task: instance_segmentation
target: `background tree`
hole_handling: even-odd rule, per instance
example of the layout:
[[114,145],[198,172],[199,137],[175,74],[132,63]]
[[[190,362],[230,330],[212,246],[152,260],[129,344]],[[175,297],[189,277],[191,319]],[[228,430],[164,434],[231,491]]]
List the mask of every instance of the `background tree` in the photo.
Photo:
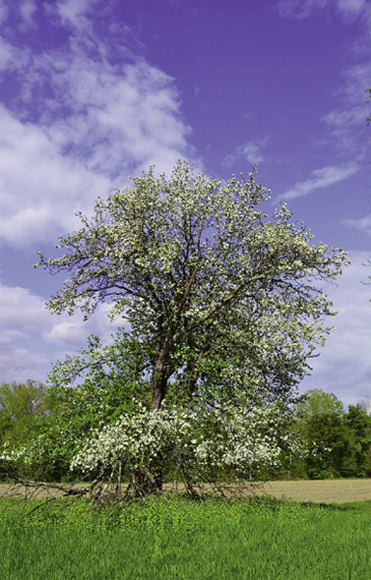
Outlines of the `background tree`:
[[295,404],[293,410],[294,428],[305,440],[310,451],[305,459],[291,467],[291,475],[320,479],[339,474],[342,459],[341,455],[345,449],[345,432],[343,423],[344,407],[342,402],[332,393],[328,393],[320,389],[313,389],[306,392],[300,401]]
[[349,405],[348,411],[344,417],[349,435],[349,449],[343,460],[342,475],[356,477],[369,477],[371,473],[371,419],[368,415],[366,410],[361,403],[354,405]]
[[342,417],[344,413],[344,406],[341,400],[337,398],[335,394],[326,392],[321,389],[312,389],[307,391],[300,401],[295,406],[295,415],[298,421],[302,421],[303,427],[311,417],[323,414],[333,414]]
[[[17,447],[26,443],[31,439],[37,437],[44,426],[48,422],[51,409],[51,403],[46,388],[43,384],[33,380],[28,380],[23,383],[14,382],[10,383],[4,383],[0,385],[0,445],[6,444]],[[0,477],[5,473],[0,461]]]
[[304,395],[303,399],[294,406],[294,429],[303,437],[311,451],[306,458],[298,460],[290,472],[294,475],[316,479],[330,477],[365,477],[370,473],[371,431],[371,420],[362,404],[350,405],[348,410],[345,414],[343,403],[332,393],[327,393],[320,389],[308,390]]
[[273,398],[279,395],[290,401],[295,387],[308,370],[307,361],[318,343],[322,343],[329,329],[322,327],[322,315],[332,315],[331,304],[325,295],[313,285],[313,280],[334,280],[347,262],[344,251],[310,244],[313,236],[303,225],[292,222],[292,215],[284,204],[271,219],[257,206],[268,199],[267,190],[255,182],[255,172],[250,172],[248,180],[232,178],[226,183],[200,175],[195,176],[188,164],[179,162],[168,180],[164,174],[156,177],[153,168],[134,180],[134,186],[121,192],[117,190],[105,200],[98,199],[92,219],[80,214],[82,229],[60,239],[57,247],[65,250],[64,256],[48,259],[40,254],[39,264],[51,273],[67,272],[69,277],[62,290],[48,302],[49,309],[58,313],[82,308],[87,318],[102,301],[113,303],[111,315],[124,317],[131,326],[131,334],[141,352],[147,353],[148,372],[150,376],[152,409],[159,409],[165,398],[183,404],[196,396],[211,402],[243,392],[248,396],[267,389]]
[[307,455],[306,462],[307,474],[310,479],[324,479],[330,477],[341,477],[344,458],[348,455],[350,444],[346,426],[340,416],[334,413],[322,413],[320,414],[311,416],[306,423],[305,430],[307,443],[313,450]]
[[45,386],[41,383],[32,380],[28,380],[24,383],[13,382],[0,384],[0,436],[3,441],[11,439],[20,438],[26,440],[30,432],[34,430],[34,425],[40,422],[47,416],[50,411],[50,404]]

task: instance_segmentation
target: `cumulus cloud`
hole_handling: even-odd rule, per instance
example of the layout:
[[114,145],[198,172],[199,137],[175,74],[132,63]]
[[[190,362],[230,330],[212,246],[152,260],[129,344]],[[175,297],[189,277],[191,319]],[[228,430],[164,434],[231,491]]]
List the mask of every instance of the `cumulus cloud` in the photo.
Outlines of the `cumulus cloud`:
[[80,19],[88,10],[94,3],[94,0],[64,0],[57,3],[57,10],[61,18],[71,24],[75,26],[79,24]]
[[319,350],[320,356],[312,360],[311,365],[313,367],[312,376],[304,380],[301,386],[302,391],[312,388],[321,388],[329,392],[333,392],[347,404],[354,404],[360,401],[371,397],[371,302],[371,286],[362,283],[367,282],[371,269],[363,266],[371,256],[366,252],[350,252],[349,256],[353,264],[345,269],[342,276],[338,280],[338,286],[325,288],[325,290],[333,302],[334,308],[338,313],[336,317],[332,318],[327,322],[336,327],[328,337],[325,348]]
[[[331,142],[340,155],[346,155],[349,159],[349,151],[353,151],[353,160],[364,160],[370,139],[369,135],[365,133],[366,126],[365,121],[368,111],[365,104],[365,90],[370,84],[371,75],[370,56],[371,10],[371,3],[367,0],[279,0],[277,5],[280,15],[287,18],[303,19],[320,12],[331,13],[350,23],[357,17],[363,25],[363,29],[355,42],[350,47],[352,51],[362,58],[367,54],[367,60],[349,68],[343,71],[343,80],[334,93],[334,101],[338,106],[327,113],[321,118],[328,131],[328,137],[324,140],[327,144]],[[348,44],[348,53],[350,52]]]
[[348,153],[350,149],[356,156],[360,159],[365,158],[369,144],[371,139],[367,132],[366,119],[368,112],[366,100],[365,90],[371,82],[371,67],[368,62],[356,65],[348,69],[343,72],[343,82],[337,90],[335,96],[340,105],[335,109],[323,116],[322,120],[329,129],[334,143],[339,150]]
[[0,71],[2,71],[8,69],[11,65],[11,63],[13,59],[15,51],[14,49],[10,44],[0,37]]
[[252,165],[255,163],[260,163],[264,161],[264,157],[262,151],[267,142],[269,138],[268,137],[261,139],[255,141],[250,141],[236,148],[234,152],[226,156],[224,163],[225,167],[230,167],[238,160],[243,159]]
[[286,18],[303,19],[308,17],[319,10],[329,9],[333,8],[342,16],[347,17],[350,15],[364,14],[367,9],[367,0],[279,0],[277,4],[278,10],[281,15]]
[[18,286],[12,287],[0,284],[0,327],[7,332],[7,336],[14,336],[14,332],[20,332],[28,331],[36,327],[40,328],[47,324],[50,316],[45,309],[43,298],[31,293],[26,289]]
[[94,198],[109,191],[110,183],[106,177],[92,172],[81,162],[69,156],[62,156],[58,147],[46,133],[44,129],[31,124],[23,123],[12,116],[4,107],[0,106],[0,125],[2,129],[0,140],[0,233],[2,240],[12,247],[21,247],[39,241],[54,240],[56,235],[55,230],[69,230],[78,223],[73,214],[81,208],[87,208]]
[[91,334],[99,335],[104,343],[109,342],[112,334],[119,328],[124,328],[129,329],[128,325],[123,318],[118,318],[110,322],[108,315],[112,306],[107,303],[102,303],[97,308],[94,314],[88,320],[84,322],[82,314],[78,312],[71,317],[67,315],[59,316],[57,321],[55,315],[53,318],[53,323],[49,325],[49,329],[42,333],[42,337],[46,342],[61,346],[79,348],[83,346],[87,337]]
[[88,321],[84,322],[82,314],[78,313],[71,317],[66,314],[59,316],[53,315],[45,308],[45,298],[34,294],[25,288],[18,286],[14,287],[5,285],[0,282],[0,382],[15,380],[20,381],[29,378],[44,379],[50,368],[50,361],[56,358],[56,349],[59,349],[58,355],[63,358],[65,351],[72,352],[84,346],[87,336],[91,334],[99,335],[104,343],[108,343],[112,334],[120,327],[125,327],[125,321],[120,318],[110,324],[108,316],[111,307],[108,303],[99,305],[96,312]]
[[340,166],[328,166],[318,169],[313,170],[310,176],[307,180],[294,184],[290,189],[277,198],[281,200],[288,200],[307,195],[320,188],[324,188],[344,180],[356,173],[359,169],[358,163],[350,163]]
[[306,18],[313,13],[313,11],[319,8],[322,9],[328,5],[328,0],[279,0],[277,4],[278,10],[281,16],[285,18],[289,18],[302,19]]
[[8,11],[5,0],[0,0],[0,24],[4,22],[5,21],[7,17]]
[[[124,56],[119,64],[112,65],[98,42],[88,48],[77,32],[73,34],[69,50],[46,52],[34,56],[3,41],[0,45],[0,69],[12,72],[14,79],[20,79],[20,99],[12,111],[0,104],[0,238],[12,247],[21,247],[39,241],[54,240],[57,235],[71,230],[74,225],[74,214],[78,209],[89,213],[93,200],[99,195],[104,196],[115,187],[125,187],[129,182],[129,175],[137,175],[154,163],[158,170],[169,172],[179,158],[192,158],[193,151],[188,142],[189,128],[182,118],[180,101],[173,79],[157,68],[140,59],[129,62]],[[83,10],[88,4],[64,2],[64,10]]]
[[366,0],[337,0],[337,4],[340,11],[346,13],[350,12],[351,13],[358,13],[362,11],[366,6]]
[[[56,72],[54,79],[54,89],[60,96],[64,95],[64,105],[70,106],[70,115],[54,121],[48,128],[49,137],[61,148],[72,150],[84,161],[90,170],[115,177],[125,174],[135,167],[138,171],[152,164],[160,165],[163,170],[169,170],[177,159],[187,151],[187,139],[190,129],[182,120],[180,114],[180,103],[171,78],[161,71],[142,61],[117,68],[104,64],[93,63],[84,57],[78,56],[61,71]],[[54,119],[56,111],[54,107],[53,112]]]
[[353,154],[353,160],[364,160],[370,139],[369,135],[365,134],[365,121],[368,111],[365,104],[365,90],[371,83],[370,48],[371,20],[371,3],[367,0],[278,0],[277,7],[280,15],[285,18],[292,19],[303,19],[319,13],[332,14],[340,18],[347,23],[351,23],[357,18],[363,26],[357,40],[347,46],[347,54],[352,52],[363,58],[365,55],[368,59],[343,71],[343,80],[334,93],[334,101],[338,106],[323,116],[322,121],[325,125],[329,135],[323,142],[332,144],[340,155],[347,155],[347,159],[351,150]]
[[362,218],[356,219],[343,219],[342,222],[344,224],[355,228],[368,234],[369,235],[371,235],[371,216],[367,215]]
[[41,330],[47,326],[49,317],[44,305],[44,301],[41,297],[34,295],[24,288],[7,286],[0,283],[0,324],[1,334],[0,347],[0,382],[16,380],[22,381],[28,378],[40,378],[48,359],[41,349],[35,349],[33,345],[34,340],[33,333]]
[[20,5],[19,9],[23,25],[27,28],[33,27],[36,25],[34,20],[34,16],[37,9],[35,0],[23,0]]

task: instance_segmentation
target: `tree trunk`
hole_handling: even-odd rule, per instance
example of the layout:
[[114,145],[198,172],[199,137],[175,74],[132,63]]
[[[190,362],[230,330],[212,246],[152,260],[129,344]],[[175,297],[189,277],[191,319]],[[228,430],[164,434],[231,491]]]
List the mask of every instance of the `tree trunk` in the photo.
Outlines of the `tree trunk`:
[[166,370],[168,360],[169,348],[169,341],[167,336],[164,336],[163,324],[164,320],[163,316],[160,316],[158,320],[156,338],[156,356],[153,367],[152,384],[152,410],[159,410],[166,393],[167,375]]
[[140,468],[134,475],[134,488],[136,497],[145,497],[149,495],[161,492],[163,488],[162,479],[162,474],[158,469],[156,475],[152,474],[150,470],[147,471]]
[[167,376],[167,368],[166,370],[168,354],[166,346],[164,346],[158,354],[153,368],[152,385],[152,410],[159,410],[164,399],[166,394]]

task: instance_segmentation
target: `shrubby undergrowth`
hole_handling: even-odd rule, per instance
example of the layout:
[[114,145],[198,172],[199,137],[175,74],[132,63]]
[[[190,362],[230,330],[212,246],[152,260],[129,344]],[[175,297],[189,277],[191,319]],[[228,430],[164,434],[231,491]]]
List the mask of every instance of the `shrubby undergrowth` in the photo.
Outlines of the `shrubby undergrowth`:
[[[126,480],[138,496],[161,491],[163,471],[170,472],[175,480],[184,484],[188,494],[198,497],[197,485],[205,483],[216,484],[220,472],[228,472],[230,481],[246,482],[279,466],[288,453],[293,457],[303,456],[306,450],[304,442],[288,428],[287,416],[278,402],[270,404],[262,398],[260,405],[236,407],[226,404],[211,409],[201,404],[194,408],[182,409],[164,405],[158,410],[147,409],[137,400],[135,412],[120,416],[116,422],[90,430],[84,438],[77,442],[69,467],[76,479],[87,478],[94,481],[94,485],[105,482],[105,491],[115,489],[117,495],[122,493],[121,483]],[[51,453],[52,441],[43,435],[21,447],[3,451],[1,458],[19,469],[39,464]],[[103,488],[99,487],[99,494],[103,494]]]

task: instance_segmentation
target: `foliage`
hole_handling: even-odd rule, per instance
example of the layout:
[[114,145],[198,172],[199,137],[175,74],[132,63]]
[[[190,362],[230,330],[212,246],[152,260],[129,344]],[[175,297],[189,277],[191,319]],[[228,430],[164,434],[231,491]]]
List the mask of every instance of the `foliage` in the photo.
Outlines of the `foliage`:
[[293,427],[305,440],[308,446],[313,449],[316,453],[309,453],[304,461],[300,460],[294,467],[297,473],[304,474],[312,479],[321,479],[329,477],[364,477],[370,474],[371,432],[371,419],[361,404],[354,406],[350,405],[347,413],[344,412],[343,404],[334,394],[325,392],[319,389],[314,389],[305,393],[305,398],[294,406],[295,423]]
[[326,245],[310,245],[313,236],[304,225],[293,222],[291,212],[283,204],[271,220],[258,206],[268,199],[268,191],[255,181],[255,170],[250,172],[248,180],[232,178],[226,182],[194,174],[188,164],[179,162],[169,180],[164,175],[156,176],[153,168],[133,180],[133,186],[123,191],[116,190],[107,200],[98,199],[92,219],[80,214],[82,229],[60,239],[56,247],[66,250],[60,258],[46,258],[40,254],[39,264],[51,273],[66,272],[69,276],[62,289],[47,304],[56,313],[82,308],[88,318],[100,302],[112,302],[111,316],[125,317],[141,352],[146,352],[152,392],[152,408],[159,409],[165,397],[181,403],[196,395],[211,403],[223,397],[231,399],[236,392],[269,391],[273,398],[278,395],[289,400],[297,383],[308,371],[307,361],[318,343],[322,344],[329,329],[322,326],[322,316],[332,314],[330,300],[311,283],[315,280],[333,281],[347,262],[345,252],[333,248],[330,254]]
[[[0,444],[16,447],[25,444],[34,436],[41,431],[48,422],[51,406],[46,387],[37,381],[28,380],[24,383],[4,383],[0,385]],[[0,459],[0,478],[2,475],[2,470],[4,467]]]
[[[282,452],[288,449],[295,456],[305,452],[297,437],[292,437],[287,429],[288,420],[282,404],[268,404],[263,400],[257,405],[245,407],[241,403],[237,409],[227,404],[210,410],[199,404],[192,409],[167,408],[166,404],[159,410],[150,410],[134,400],[137,405],[136,412],[122,416],[113,424],[101,425],[81,440],[78,450],[70,463],[70,468],[77,476],[120,484],[125,479],[140,496],[160,488],[155,477],[165,469],[172,471],[177,480],[185,484],[187,492],[194,497],[199,496],[195,486],[201,483],[214,483],[221,468],[233,473],[235,480],[248,480],[279,463]],[[45,460],[45,439],[39,436],[31,445],[3,452],[3,459],[14,464],[33,464]],[[138,482],[138,473],[143,477]],[[65,435],[61,444],[65,446]]]
[[99,337],[89,336],[87,348],[81,349],[79,355],[73,357],[67,356],[65,361],[54,364],[48,378],[48,387],[45,391],[48,404],[48,418],[41,423],[33,423],[31,431],[25,430],[22,422],[17,421],[18,431],[23,434],[23,438],[7,438],[7,448],[19,448],[18,452],[23,458],[22,462],[18,462],[18,467],[22,464],[23,474],[35,477],[36,473],[42,480],[69,480],[71,476],[69,466],[78,444],[90,431],[104,424],[115,423],[119,416],[133,409],[133,395],[149,406],[147,383],[141,377],[143,364],[140,357],[135,355],[136,346],[123,331],[119,331],[110,345],[102,346]]
[[346,430],[341,417],[333,413],[320,413],[309,418],[306,425],[306,438],[309,444],[315,448],[316,453],[309,453],[306,462],[308,475],[310,479],[324,479],[328,477],[340,477],[343,459],[347,452],[348,448],[348,442]]
[[344,416],[349,433],[350,448],[343,461],[342,475],[347,475],[359,477],[371,477],[371,419],[367,414],[366,410],[360,403],[356,405],[349,405],[348,413]]
[[344,407],[342,401],[337,398],[333,393],[328,393],[320,389],[313,389],[307,391],[302,399],[296,403],[294,408],[297,419],[305,424],[308,419],[313,416],[325,413],[335,414],[341,417],[344,413]]

